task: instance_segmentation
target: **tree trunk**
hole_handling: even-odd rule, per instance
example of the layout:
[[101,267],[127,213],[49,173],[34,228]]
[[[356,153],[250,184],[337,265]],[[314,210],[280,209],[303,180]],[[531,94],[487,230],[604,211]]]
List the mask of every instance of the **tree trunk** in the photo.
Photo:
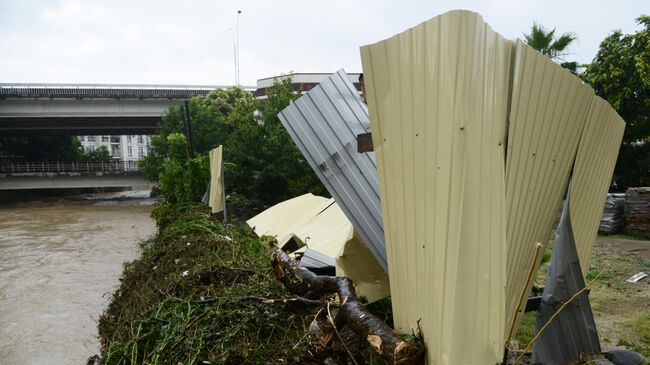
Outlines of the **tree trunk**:
[[393,364],[416,364],[423,353],[424,349],[422,343],[418,341],[403,341],[397,333],[382,320],[370,313],[358,299],[352,282],[349,278],[317,275],[305,268],[299,266],[297,261],[293,260],[283,251],[277,250],[272,256],[274,270],[277,279],[283,283],[290,291],[298,292],[321,296],[337,294],[340,301],[340,307],[336,313],[334,320],[335,326],[339,328],[346,324],[368,342],[371,347],[384,359]]

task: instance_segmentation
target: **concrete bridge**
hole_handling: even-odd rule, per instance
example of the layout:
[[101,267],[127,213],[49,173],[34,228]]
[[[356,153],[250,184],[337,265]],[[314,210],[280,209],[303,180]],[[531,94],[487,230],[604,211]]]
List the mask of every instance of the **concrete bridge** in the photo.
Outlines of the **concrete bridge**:
[[197,95],[205,95],[212,90],[229,86],[205,85],[134,85],[94,84],[0,84],[0,135],[50,134],[85,135],[118,135],[157,134],[158,125],[164,112],[173,104]]
[[106,162],[72,161],[26,162],[0,162],[0,190],[54,189],[69,188],[96,188],[119,187],[135,187],[148,188],[152,187],[152,183],[145,180],[141,168],[133,161],[119,161],[115,160]]

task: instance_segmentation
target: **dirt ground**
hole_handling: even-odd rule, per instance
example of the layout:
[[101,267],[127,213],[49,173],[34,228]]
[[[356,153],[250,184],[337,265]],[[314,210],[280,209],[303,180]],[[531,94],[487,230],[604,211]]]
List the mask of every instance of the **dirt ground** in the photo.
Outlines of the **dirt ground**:
[[620,347],[626,347],[642,353],[646,356],[650,356],[650,276],[634,284],[625,281],[631,276],[642,271],[650,274],[650,241],[625,239],[620,237],[599,237],[595,244],[592,254],[592,260],[587,277],[588,281],[597,275],[601,270],[605,270],[594,284],[590,294],[591,303],[595,317],[601,343],[604,351]]
[[[599,236],[593,248],[589,270],[586,276],[587,283],[594,280],[589,295],[603,352],[618,348],[626,348],[640,353],[650,358],[650,276],[636,283],[627,283],[626,279],[639,272],[650,273],[650,240],[641,240],[622,235],[613,236]],[[529,312],[524,316],[516,337],[516,346],[521,349],[534,338],[535,312]],[[536,279],[536,284],[543,287],[549,263],[545,263],[541,268]]]

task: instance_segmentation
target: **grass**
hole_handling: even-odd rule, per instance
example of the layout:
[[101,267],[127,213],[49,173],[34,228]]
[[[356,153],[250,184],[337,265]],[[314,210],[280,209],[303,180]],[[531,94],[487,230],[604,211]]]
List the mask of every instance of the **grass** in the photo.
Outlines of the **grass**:
[[168,217],[154,242],[145,248],[141,258],[126,265],[121,283],[108,309],[100,319],[99,326],[103,363],[108,365],[135,364],[239,364],[300,362],[304,356],[308,356],[302,317],[278,305],[261,304],[257,301],[241,300],[248,296],[275,298],[287,297],[287,292],[275,281],[268,254],[269,248],[265,241],[255,237],[245,225],[223,225],[211,217],[205,208],[193,206],[179,208],[173,217]]
[[533,339],[536,334],[535,330],[536,316],[537,312],[528,312],[523,315],[516,335],[515,340],[517,344],[518,349],[524,349]]
[[645,313],[632,320],[628,320],[625,324],[630,329],[629,333],[620,339],[619,340],[619,345],[627,347],[642,354],[647,357],[650,357],[650,313]]

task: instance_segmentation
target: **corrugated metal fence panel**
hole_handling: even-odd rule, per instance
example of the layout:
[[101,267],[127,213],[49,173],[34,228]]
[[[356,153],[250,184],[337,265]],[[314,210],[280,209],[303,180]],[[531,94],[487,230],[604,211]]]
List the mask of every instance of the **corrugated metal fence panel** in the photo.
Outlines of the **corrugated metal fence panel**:
[[537,315],[535,330],[538,334],[540,329],[548,324],[534,343],[532,358],[534,364],[573,364],[586,355],[597,354],[601,352],[597,331],[587,291],[578,296],[558,314],[559,308],[585,287],[585,282],[580,268],[572,226],[572,218],[570,212],[575,190],[572,186],[569,193],[569,197],[565,202],[561,218],[558,226],[549,269],[540,306]]
[[573,188],[571,198],[571,220],[578,254],[583,274],[587,273],[590,255],[596,236],[619,150],[625,126],[624,122],[606,101],[598,97],[594,97],[591,106],[588,119],[582,134],[576,158],[572,181]]
[[344,71],[340,70],[302,96],[277,115],[311,166],[325,186],[335,199],[382,267],[386,270],[387,264],[376,166],[374,153],[359,154],[356,150],[356,135],[370,131],[367,108]]
[[247,224],[254,229],[255,233],[259,236],[267,235],[276,237],[279,245],[281,247],[292,238],[293,232],[304,225],[335,202],[330,199],[308,193],[279,203],[269,208],[247,221]]
[[505,310],[505,258],[506,254],[505,215],[504,142],[512,44],[493,31],[478,14],[466,11],[453,11],[432,19],[382,42],[362,47],[361,52],[380,182],[394,318],[398,331],[410,333],[420,319],[430,364],[495,364],[503,357]]
[[[507,301],[506,312],[508,328],[520,318],[517,305],[520,294],[526,285],[527,275],[534,257],[534,243],[539,242],[546,245],[568,184],[569,176],[593,95],[591,88],[545,56],[519,41],[516,50],[508,138],[508,148],[506,165],[507,229],[508,255],[507,261],[508,281],[506,293]],[[527,295],[530,291],[529,284],[525,289]]]

